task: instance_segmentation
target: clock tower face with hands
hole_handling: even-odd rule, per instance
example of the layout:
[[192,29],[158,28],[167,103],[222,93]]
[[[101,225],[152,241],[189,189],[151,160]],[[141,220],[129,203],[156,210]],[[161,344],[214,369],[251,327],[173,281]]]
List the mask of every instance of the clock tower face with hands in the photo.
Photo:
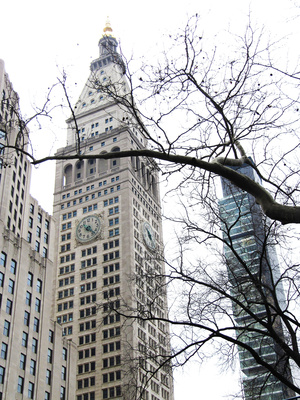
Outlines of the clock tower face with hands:
[[[147,148],[147,140],[130,118],[130,113],[122,108],[90,81],[96,78],[98,82],[116,82],[124,94],[128,87],[120,54],[116,53],[117,41],[112,35],[111,27],[107,26],[99,43],[100,57],[92,62],[90,76],[75,107],[77,131],[72,117],[67,122],[67,146],[57,150],[56,176],[54,199],[54,217],[57,222],[56,246],[56,301],[55,316],[56,322],[62,325],[64,336],[76,346],[77,352],[76,400],[99,400],[113,398],[117,400],[130,400],[144,396],[158,400],[173,399],[171,368],[164,367],[160,372],[161,386],[151,372],[157,368],[157,363],[138,350],[144,347],[144,342],[151,342],[157,349],[158,361],[170,352],[169,327],[164,320],[168,313],[164,277],[164,263],[158,254],[162,246],[162,236],[161,213],[158,182],[158,169],[154,160],[142,157],[103,159],[96,157],[100,154]],[[139,324],[138,319],[127,320],[124,316],[129,311],[139,313],[140,308],[146,308],[148,303],[153,305],[154,321]],[[77,150],[76,131],[80,138],[80,159],[64,159],[65,156],[74,156]],[[140,360],[141,366],[137,368],[136,360]],[[152,277],[146,281],[147,274]]]
[[95,215],[90,215],[92,216],[87,216],[82,219],[78,224],[76,230],[76,239],[81,243],[86,243],[92,240],[96,239],[100,232],[101,228],[101,223],[99,217]]

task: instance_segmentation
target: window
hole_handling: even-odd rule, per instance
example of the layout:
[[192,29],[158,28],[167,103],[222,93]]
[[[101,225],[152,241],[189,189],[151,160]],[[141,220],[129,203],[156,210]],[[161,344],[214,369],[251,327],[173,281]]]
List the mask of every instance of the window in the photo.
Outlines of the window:
[[41,228],[38,226],[36,230],[36,236],[40,238],[41,236]]
[[6,343],[2,342],[1,349],[1,358],[5,360],[6,360],[7,356],[7,352],[8,346]]
[[42,216],[39,212],[38,214],[38,217],[37,218],[39,223],[43,222],[42,221]]
[[34,324],[33,328],[34,332],[37,332],[38,334],[39,330],[39,319],[35,317],[34,320]]
[[63,360],[66,361],[67,359],[67,348],[63,348],[62,355]]
[[42,257],[45,258],[47,258],[47,255],[48,251],[46,247],[43,247]]
[[27,348],[28,340],[28,334],[25,332],[23,332],[22,339],[22,346],[26,348]]
[[31,358],[30,367],[30,374],[34,376],[35,376],[36,372],[36,361],[32,359]]
[[14,281],[11,279],[9,279],[8,288],[8,292],[11,294],[15,293],[14,292]]
[[37,285],[36,289],[38,293],[42,293],[42,281],[39,279],[37,279]]
[[31,306],[31,297],[32,297],[31,293],[27,291],[26,294],[26,299],[25,301],[26,305]]
[[37,353],[38,341],[37,339],[33,338],[32,343],[32,352],[36,354]]
[[52,350],[48,348],[47,357],[47,361],[48,363],[52,363]]
[[0,264],[0,265],[4,267],[5,269],[6,265],[6,261],[7,257],[6,253],[2,252],[1,251]]
[[34,205],[32,204],[30,204],[30,213],[32,213],[33,215],[34,211]]
[[29,326],[30,317],[30,313],[26,311],[24,313],[24,325]]
[[45,229],[47,229],[48,231],[49,227],[49,222],[46,218],[45,223]]
[[27,240],[30,244],[32,240],[32,233],[28,231],[27,238]]
[[46,372],[46,384],[50,385],[51,383],[51,371],[47,369]]
[[65,381],[66,379],[66,367],[64,366],[62,366],[61,377],[61,379]]
[[6,308],[6,313],[10,315],[11,315],[12,311],[12,307],[13,303],[10,299],[7,299]]
[[5,368],[1,366],[0,369],[0,384],[3,384],[4,383],[5,373]]
[[12,259],[11,261],[10,270],[11,273],[16,274],[17,261],[16,263],[16,261]]
[[40,244],[39,241],[36,240],[35,245],[35,251],[38,252],[39,252],[40,248]]
[[65,400],[66,396],[65,398],[65,387],[61,386],[60,393],[60,400]]
[[51,343],[53,343],[54,337],[54,332],[51,330],[49,330],[49,336],[48,336],[50,344]]
[[29,381],[28,388],[28,397],[29,399],[33,399],[34,397],[34,383],[30,382]]
[[10,322],[6,320],[4,322],[3,335],[8,337],[10,332]]
[[27,281],[27,285],[31,287],[32,287],[33,283],[33,274],[29,272],[28,274]]
[[44,400],[50,400],[50,393],[46,391],[45,394]]
[[20,376],[18,378],[17,392],[22,394],[23,393],[24,383],[24,378]]
[[4,275],[1,271],[0,273],[0,287],[3,287],[4,283]]
[[31,217],[29,217],[29,224],[28,222],[29,228],[31,228],[33,227],[33,218]]
[[26,364],[26,355],[22,353],[21,352],[20,359],[20,365],[19,363],[20,369],[25,370]]
[[44,243],[47,244],[48,244],[48,234],[46,233],[44,233]]
[[38,298],[36,298],[35,303],[35,310],[36,312],[40,312],[41,304],[41,300]]

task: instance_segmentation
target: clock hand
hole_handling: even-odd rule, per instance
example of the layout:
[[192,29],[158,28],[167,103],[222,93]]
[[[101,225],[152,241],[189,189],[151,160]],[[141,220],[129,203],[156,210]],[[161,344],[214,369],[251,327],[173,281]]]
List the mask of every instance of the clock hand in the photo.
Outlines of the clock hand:
[[83,225],[84,227],[88,232],[95,233],[92,229],[90,225],[84,225],[86,224]]
[[147,233],[150,240],[152,241],[152,236],[149,230],[147,228]]

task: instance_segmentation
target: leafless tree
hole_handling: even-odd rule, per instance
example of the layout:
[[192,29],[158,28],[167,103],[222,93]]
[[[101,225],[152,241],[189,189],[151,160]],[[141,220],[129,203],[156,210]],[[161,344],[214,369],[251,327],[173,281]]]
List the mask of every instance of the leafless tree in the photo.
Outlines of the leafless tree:
[[[299,103],[298,84],[299,70],[285,71],[275,63],[277,43],[265,42],[264,35],[248,26],[244,36],[235,38],[235,48],[220,53],[218,47],[205,49],[205,39],[200,33],[196,15],[179,34],[169,38],[168,50],[158,56],[156,65],[143,65],[136,74],[130,74],[130,64],[118,59],[124,73],[119,82],[111,81],[101,82],[92,74],[90,85],[111,98],[127,113],[128,118],[118,122],[139,131],[148,139],[148,147],[133,148],[114,153],[99,154],[96,158],[137,157],[156,159],[166,180],[172,184],[180,198],[182,212],[168,217],[181,226],[176,257],[168,259],[169,273],[163,279],[181,289],[180,304],[176,303],[176,314],[163,318],[155,316],[150,309],[117,311],[129,318],[137,318],[141,321],[158,319],[182,328],[179,344],[171,358],[181,364],[195,355],[205,356],[207,343],[213,343],[223,355],[232,355],[236,346],[263,370],[259,383],[261,390],[276,381],[285,386],[287,395],[300,392],[299,384],[290,377],[287,365],[292,364],[300,368],[300,355],[298,345],[299,268],[287,252],[296,238],[292,224],[300,223],[299,192]],[[249,196],[250,208],[260,218],[263,234],[258,237],[260,244],[249,260],[242,256],[234,241],[232,232],[244,215],[242,204],[237,201],[234,220],[225,217],[218,199],[219,177],[227,180]],[[87,159],[96,157],[80,153],[80,144],[76,113],[72,112],[78,146],[73,155],[53,155],[37,160],[28,150],[16,142],[13,146],[27,153],[34,165],[54,159]],[[270,257],[279,243],[284,256],[280,260],[281,273],[274,273]],[[255,180],[242,173],[239,167],[251,165],[259,179]],[[277,360],[265,358],[262,349],[273,345]],[[65,76],[60,82],[65,91]],[[254,272],[251,266],[254,259],[256,263]],[[259,398],[260,393],[254,392],[253,397]],[[127,82],[124,90],[124,74]]]

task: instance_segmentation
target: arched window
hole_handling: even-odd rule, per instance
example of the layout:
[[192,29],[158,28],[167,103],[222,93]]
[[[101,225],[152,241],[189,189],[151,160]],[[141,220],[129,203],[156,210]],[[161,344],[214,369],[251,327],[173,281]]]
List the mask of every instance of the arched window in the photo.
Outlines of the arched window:
[[71,184],[72,180],[72,176],[73,166],[70,164],[64,168],[63,182],[63,186],[67,186],[67,185]]

